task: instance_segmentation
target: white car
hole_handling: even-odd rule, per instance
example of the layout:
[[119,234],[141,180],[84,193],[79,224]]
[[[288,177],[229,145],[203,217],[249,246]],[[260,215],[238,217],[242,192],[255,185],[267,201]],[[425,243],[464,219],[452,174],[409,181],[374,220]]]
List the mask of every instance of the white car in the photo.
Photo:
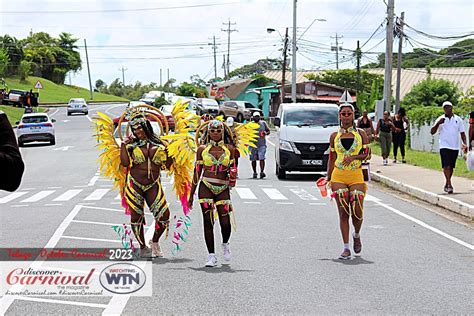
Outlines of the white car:
[[86,102],[85,99],[81,98],[72,98],[68,103],[67,111],[67,115],[69,116],[74,113],[82,113],[86,115],[88,114],[88,107]]
[[17,126],[17,135],[19,147],[28,142],[41,141],[50,142],[51,146],[55,144],[55,132],[53,123],[55,122],[55,119],[50,119],[46,113],[31,113],[22,115],[21,121],[16,122]]

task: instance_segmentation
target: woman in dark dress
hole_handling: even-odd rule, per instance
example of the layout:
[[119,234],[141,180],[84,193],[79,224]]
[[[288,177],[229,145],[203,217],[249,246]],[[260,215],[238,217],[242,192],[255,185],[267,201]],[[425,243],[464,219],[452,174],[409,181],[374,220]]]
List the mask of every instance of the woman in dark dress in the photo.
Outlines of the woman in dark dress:
[[398,148],[400,148],[400,152],[402,157],[402,163],[406,163],[405,156],[405,150],[406,130],[409,125],[408,119],[406,116],[405,110],[401,107],[394,117],[393,122],[394,128],[392,131],[392,139],[394,147],[393,148],[394,159],[393,163],[396,163],[397,161]]

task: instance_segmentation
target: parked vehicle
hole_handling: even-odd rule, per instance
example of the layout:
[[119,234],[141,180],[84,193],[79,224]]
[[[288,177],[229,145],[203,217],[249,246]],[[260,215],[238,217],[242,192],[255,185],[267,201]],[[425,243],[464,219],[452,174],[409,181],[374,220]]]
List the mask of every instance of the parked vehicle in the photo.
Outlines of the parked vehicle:
[[168,125],[170,131],[174,131],[175,123],[174,124],[174,119],[172,115],[173,106],[171,105],[164,105],[162,106],[161,106],[160,110],[166,117]]
[[84,98],[73,98],[69,100],[67,110],[67,115],[69,116],[72,114],[77,113],[81,113],[87,115],[88,115],[88,106]]
[[174,93],[158,91],[150,91],[150,92],[143,94],[141,99],[138,100],[140,101],[150,105],[154,105],[156,98],[160,97],[163,95],[166,101],[169,102],[170,102],[173,96],[175,96],[175,94]]
[[204,98],[199,98],[196,100],[197,112],[198,115],[202,115],[207,113],[215,116],[218,114],[219,110],[219,106],[216,100],[212,99]]
[[244,101],[224,101],[219,107],[219,115],[225,116],[224,118],[228,117],[232,117],[238,122],[242,122],[245,120],[250,120],[254,112],[259,112],[263,118],[263,111],[255,107],[252,103]]
[[275,151],[276,167],[276,174],[279,179],[285,179],[287,171],[311,171],[315,172],[327,170],[327,163],[330,149],[329,142],[330,134],[338,130],[339,123],[338,116],[338,106],[334,104],[310,103],[298,103],[286,104],[281,104],[274,122],[277,129],[278,147]]
[[28,92],[29,91],[13,89],[8,92],[3,100],[3,104],[11,104],[17,106],[23,106],[24,102],[24,98],[25,99]]
[[50,119],[46,113],[32,113],[28,114],[24,114],[20,121],[16,122],[17,126],[17,134],[18,142],[19,146],[23,146],[26,143],[37,141],[48,141],[51,145],[55,145],[55,132],[53,123],[55,122],[55,119]]

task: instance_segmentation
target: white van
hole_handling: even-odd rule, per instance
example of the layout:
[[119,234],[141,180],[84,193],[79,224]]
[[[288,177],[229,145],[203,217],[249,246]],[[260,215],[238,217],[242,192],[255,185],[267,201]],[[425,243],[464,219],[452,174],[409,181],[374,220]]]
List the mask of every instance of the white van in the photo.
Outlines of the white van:
[[335,104],[317,103],[284,103],[280,105],[277,116],[274,121],[274,124],[277,128],[278,148],[275,149],[276,174],[279,179],[285,179],[287,171],[306,171],[319,172],[327,170],[327,164],[329,153],[329,140],[332,133],[338,130],[339,125],[338,112],[339,107]]

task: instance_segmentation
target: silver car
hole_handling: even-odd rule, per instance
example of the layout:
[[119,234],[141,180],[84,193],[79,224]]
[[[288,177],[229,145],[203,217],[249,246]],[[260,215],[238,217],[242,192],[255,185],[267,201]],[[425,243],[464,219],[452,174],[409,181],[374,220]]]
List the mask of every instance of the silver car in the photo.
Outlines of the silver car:
[[68,104],[67,111],[67,115],[69,116],[74,113],[81,113],[87,115],[88,115],[88,107],[86,102],[85,99],[81,98],[71,98]]

